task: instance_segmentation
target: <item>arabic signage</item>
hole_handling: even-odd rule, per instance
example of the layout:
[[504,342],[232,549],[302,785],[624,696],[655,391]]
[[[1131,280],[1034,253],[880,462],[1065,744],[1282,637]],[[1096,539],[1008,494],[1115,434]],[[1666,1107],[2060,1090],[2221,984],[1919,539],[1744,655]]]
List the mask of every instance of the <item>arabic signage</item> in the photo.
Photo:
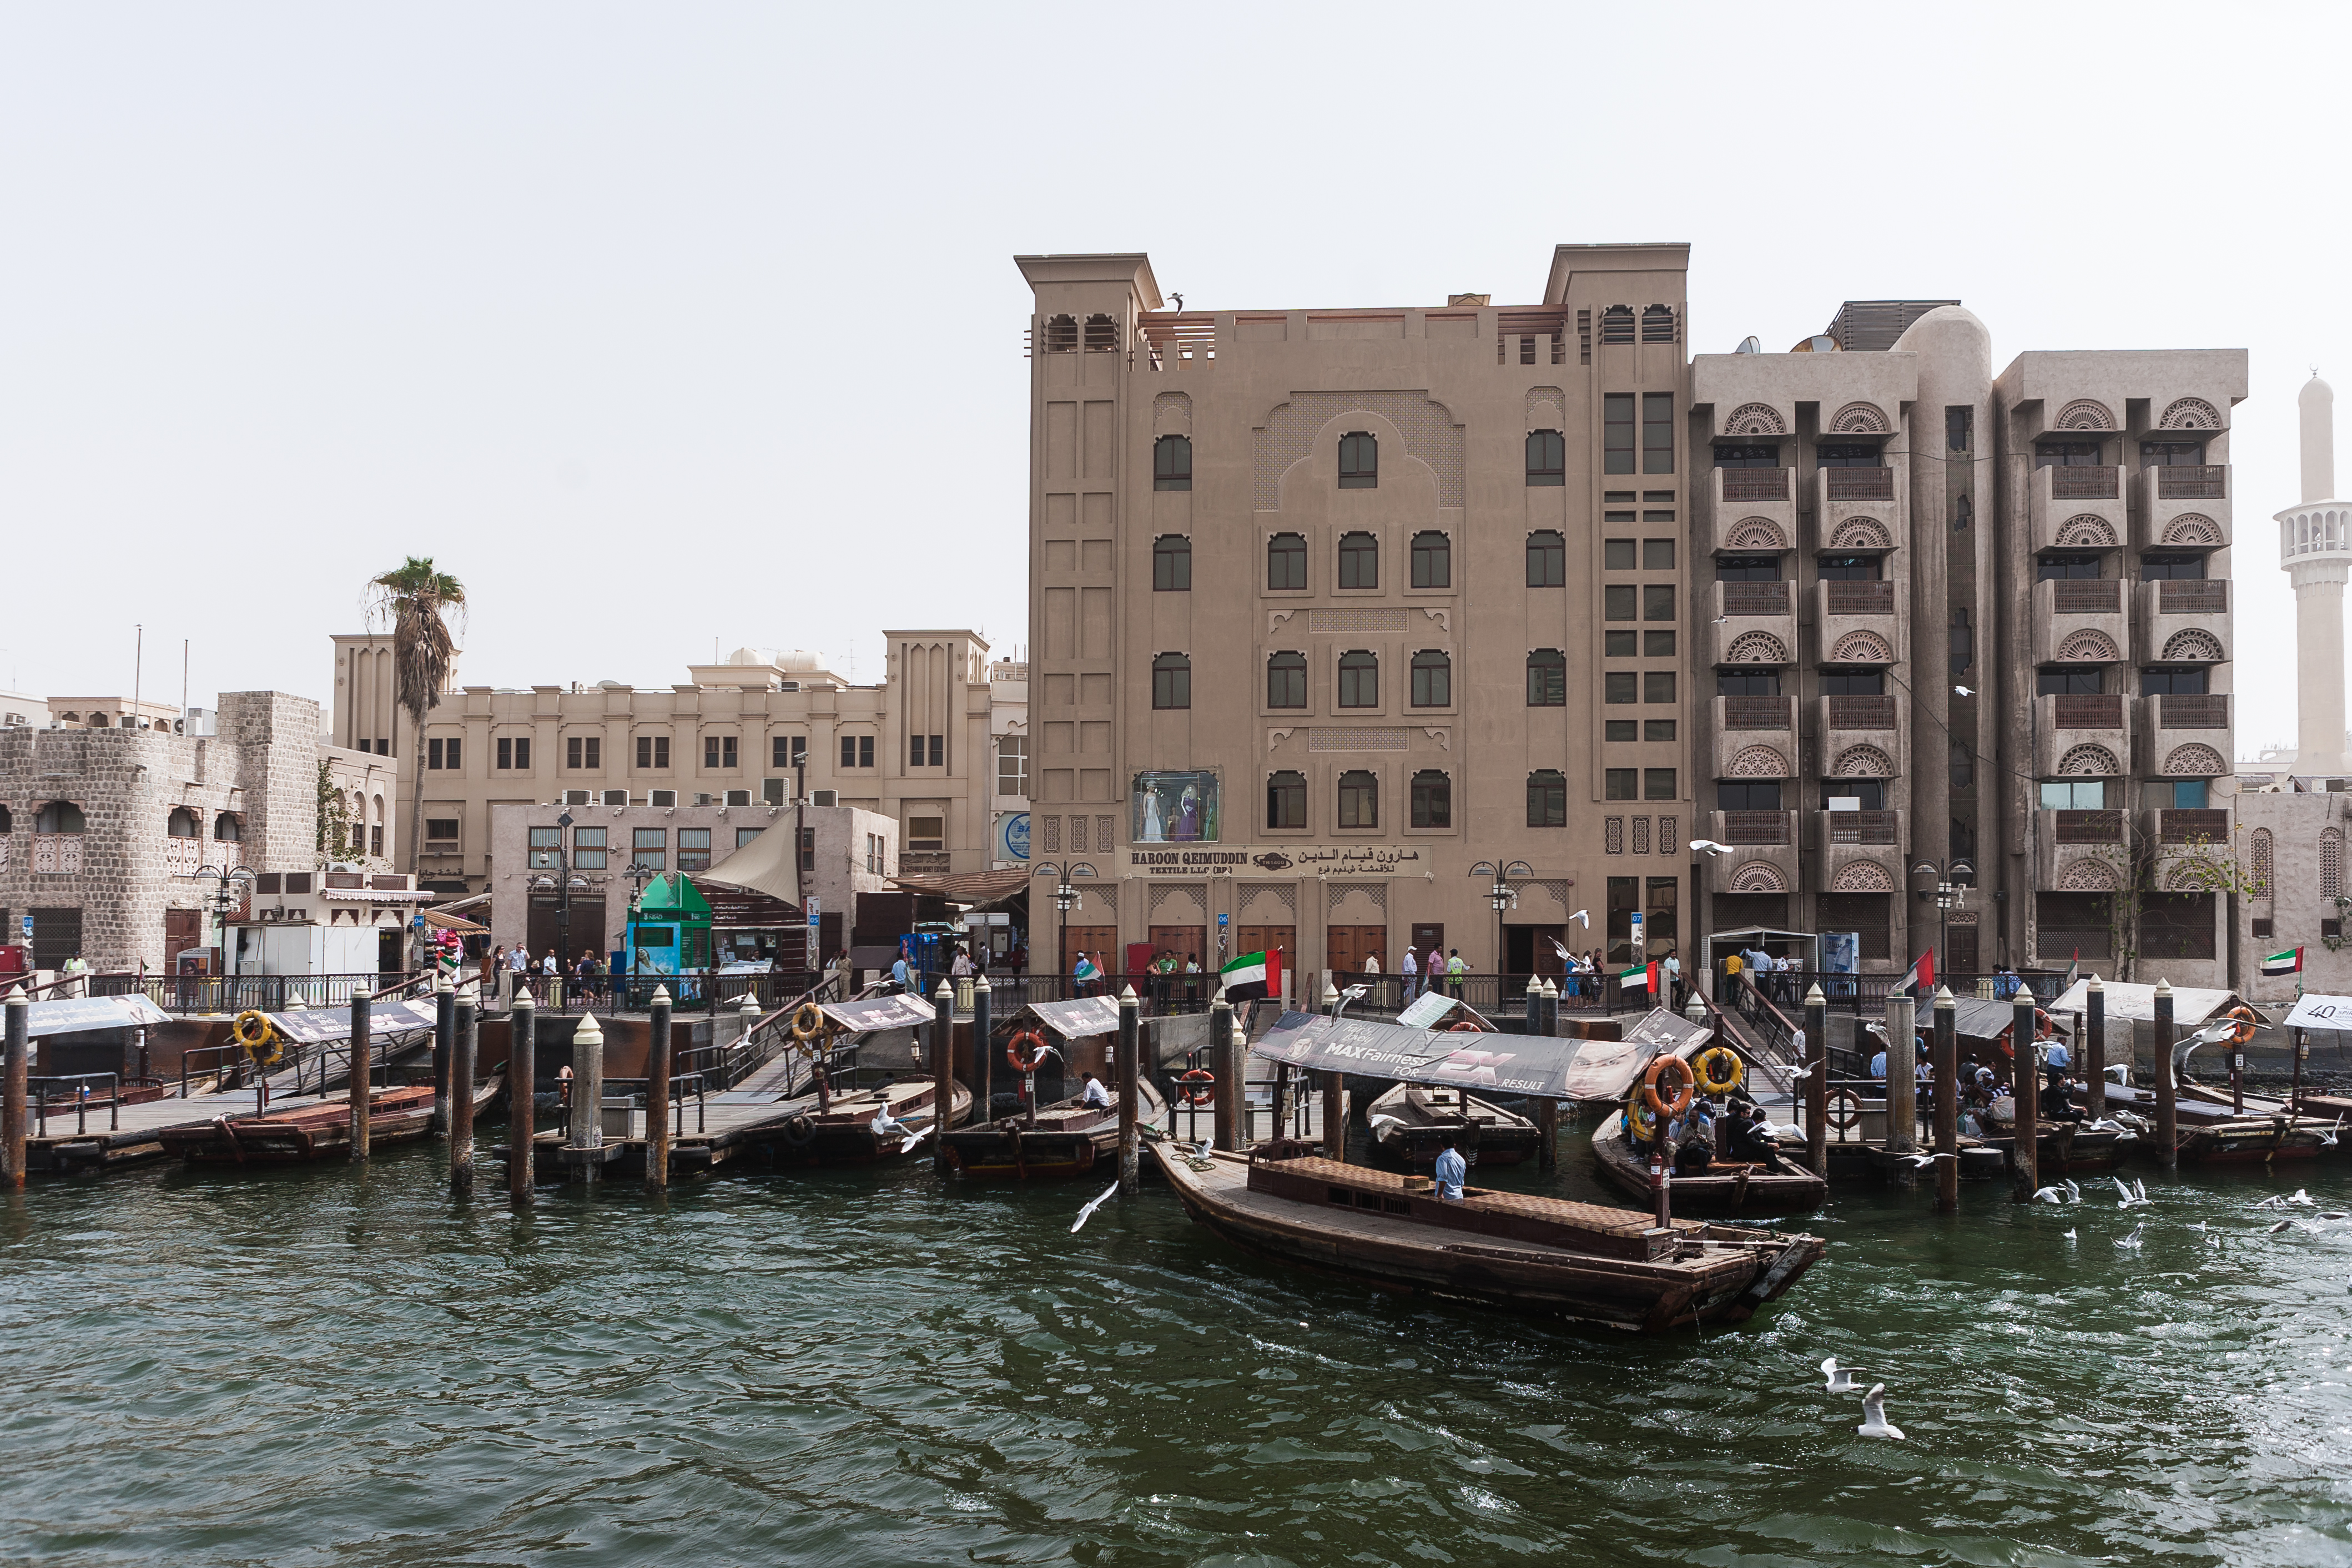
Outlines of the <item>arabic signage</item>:
[[854,1032],[912,1027],[930,1022],[936,1015],[932,1004],[911,993],[856,1000],[819,1004],[824,1015]]
[[1139,843],[1128,852],[1127,863],[1129,872],[1165,875],[1316,875],[1370,876],[1425,875],[1433,864],[1417,844],[1329,845],[1283,844],[1224,848],[1153,847]]

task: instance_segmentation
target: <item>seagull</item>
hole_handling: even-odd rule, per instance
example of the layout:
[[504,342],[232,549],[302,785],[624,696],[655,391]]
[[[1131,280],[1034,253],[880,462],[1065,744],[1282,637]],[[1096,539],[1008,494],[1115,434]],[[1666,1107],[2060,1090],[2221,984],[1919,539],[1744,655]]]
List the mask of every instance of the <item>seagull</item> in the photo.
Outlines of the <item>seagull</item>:
[[2135,1227],[2134,1230],[2126,1236],[2116,1239],[2115,1245],[2119,1249],[2136,1251],[2141,1249],[2145,1222]]
[[2306,1189],[2298,1189],[2284,1201],[2291,1206],[2308,1207],[2315,1207],[2315,1204],[2309,1197]]
[[1727,623],[1729,618],[1726,616],[1714,618],[1712,623],[1717,625]]
[[900,1154],[911,1152],[919,1143],[934,1130],[934,1124],[928,1124],[909,1135],[901,1145]]
[[1182,293],[1171,290],[1168,298],[1173,301],[1176,310],[1181,312],[1184,308]]
[[1688,847],[1693,851],[1714,855],[1727,855],[1734,852],[1732,847],[1711,841],[1701,839],[1689,841]]
[[2294,1225],[2294,1219],[2290,1218],[2282,1219],[2267,1228],[2267,1234],[2276,1234]]
[[1857,1435],[1901,1441],[1906,1438],[1902,1430],[1885,1421],[1884,1405],[1884,1384],[1875,1384],[1866,1394],[1864,1401],[1864,1421],[1857,1429]]
[[1915,1169],[1925,1169],[1934,1165],[1936,1157],[1933,1154],[1912,1154],[1897,1156],[1898,1162],[1911,1166]]
[[1851,1368],[1841,1369],[1834,1356],[1823,1360],[1820,1368],[1827,1376],[1827,1392],[1834,1394],[1853,1393],[1861,1387],[1853,1380]]
[[1115,1182],[1096,1198],[1083,1207],[1070,1228],[1071,1233],[1076,1233],[1098,1207],[1118,1193],[1118,1185]]
[[2289,1200],[2283,1196],[2274,1194],[2250,1206],[2256,1209],[2267,1209],[2284,1206]]
[[1952,688],[1954,694],[1966,697],[1977,695],[1974,691],[1963,685],[1955,685]]
[[2036,1190],[2033,1195],[2034,1200],[2058,1205],[2080,1201],[2079,1190],[2072,1181],[2065,1181],[2062,1185],[2042,1187]]
[[2071,1228],[2064,1235],[2064,1239],[2072,1242],[2077,1239],[2077,1230]]
[[2136,1180],[2137,1192],[2118,1178],[2113,1178],[2118,1193],[2118,1207],[2126,1209],[2148,1204],[2151,1200],[2147,1197],[2144,1180]]
[[1589,929],[1590,925],[1590,918],[1589,910],[1580,910],[1573,914],[1570,918]]

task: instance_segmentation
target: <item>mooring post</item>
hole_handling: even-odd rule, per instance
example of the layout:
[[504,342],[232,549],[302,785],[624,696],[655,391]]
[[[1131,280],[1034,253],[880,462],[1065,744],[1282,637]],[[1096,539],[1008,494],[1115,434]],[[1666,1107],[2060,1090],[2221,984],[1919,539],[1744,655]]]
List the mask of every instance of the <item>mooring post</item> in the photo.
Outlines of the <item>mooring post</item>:
[[26,1176],[27,1098],[29,1002],[21,985],[11,988],[5,1004],[5,1088],[0,1090],[0,1185],[11,1191],[23,1190]]
[[1233,1047],[1233,1009],[1222,986],[1213,999],[1209,1010],[1209,1048],[1207,1060],[1214,1074],[1213,1119],[1215,1147],[1233,1152],[1244,1146],[1237,1136],[1237,1084],[1234,1082],[1238,1058]]
[[474,1190],[474,1095],[478,1041],[478,1002],[475,988],[470,985],[453,993],[453,1035],[448,1073],[448,1134],[450,1141],[450,1177],[452,1197],[469,1197]]
[[535,1004],[527,988],[516,987],[509,1014],[510,1041],[507,1074],[509,1106],[509,1169],[510,1203],[518,1207],[529,1205],[534,1192],[535,1090]]
[[[976,1120],[983,1123],[991,1119],[991,1103],[992,1097],[992,1068],[993,989],[984,972],[975,977],[973,987],[972,1019],[971,1039],[973,1060],[971,1066]],[[952,1120],[950,1105],[938,1107],[935,1137],[943,1137]]]
[[2307,1033],[2304,1029],[2298,1028],[2294,1031],[2291,1070],[2291,1091],[2289,1106],[2292,1113],[2298,1115],[2302,1113],[2302,1095],[2304,1065],[2308,1053]]
[[2086,982],[2086,1008],[2084,1040],[2086,1116],[2094,1122],[2104,1117],[2105,1109],[2105,1022],[2103,984],[2095,974]]
[[1948,987],[1939,985],[1933,999],[1934,1059],[1933,1065],[1933,1123],[1937,1180],[1937,1212],[1956,1213],[1958,1200],[1958,1088],[1957,1054],[1956,1000]]
[[[1916,998],[1906,992],[1887,998],[1885,1026],[1885,1151],[1891,1155],[1915,1153],[1916,1146]],[[1907,1183],[1916,1167],[1900,1166],[1901,1177]]]
[[[673,1059],[672,1036],[673,999],[665,986],[657,986],[649,1006],[649,1042],[646,1071],[648,1076],[645,1181],[649,1191],[660,1191],[667,1186],[671,1148],[670,1083]],[[747,993],[746,1001],[757,1011]]]
[[2011,1160],[2013,1202],[2030,1203],[2038,1186],[2038,1100],[2040,1078],[2035,997],[2021,983],[2014,996],[2011,1034],[2011,1067],[2014,1140]]
[[1804,1000],[1804,1024],[1806,1041],[1803,1083],[1808,1169],[1825,1179],[1828,1174],[1828,1136],[1829,1063],[1826,1024],[1827,999],[1818,982],[1811,985]]
[[934,1016],[931,1025],[929,1065],[940,1132],[931,1138],[934,1170],[945,1175],[951,1170],[944,1134],[952,1116],[954,1082],[953,1061],[954,991],[950,982],[943,977],[933,994]]
[[456,992],[449,974],[438,973],[435,984],[436,1019],[433,1061],[435,1096],[430,1125],[434,1133],[446,1137],[451,1130],[450,1103],[450,1073],[456,1034]]
[[568,1142],[576,1149],[593,1151],[595,1155],[582,1162],[582,1179],[593,1184],[600,1180],[603,1171],[601,1153],[604,1144],[604,1033],[592,1013],[583,1013],[573,1033],[572,1092]]
[[2242,1116],[2244,1113],[2243,1077],[2244,1057],[2243,1041],[2232,1036],[2229,1043],[2229,1058],[2233,1115]]
[[[1560,1107],[1559,1100],[1545,1098],[1538,1101],[1536,1108],[1538,1134],[1538,1170],[1554,1171],[1558,1166],[1557,1143],[1560,1123]],[[1559,987],[1547,977],[1543,982],[1543,1034],[1557,1039],[1560,1033],[1560,1009]]]
[[352,994],[349,1078],[350,1159],[356,1161],[369,1158],[371,1122],[371,1073],[368,1063],[372,999],[366,991],[355,988]]
[[2178,1170],[2177,1083],[2174,1059],[2176,1028],[2173,993],[2168,979],[2160,977],[2155,989],[2153,1001],[2154,1071],[2157,1119],[2157,1135],[2161,1168],[2168,1173]]
[[1134,1196],[1139,1191],[1139,1155],[1138,1127],[1139,1084],[1140,1079],[1139,1003],[1132,984],[1128,984],[1120,993],[1118,1075],[1118,1183],[1122,1196]]

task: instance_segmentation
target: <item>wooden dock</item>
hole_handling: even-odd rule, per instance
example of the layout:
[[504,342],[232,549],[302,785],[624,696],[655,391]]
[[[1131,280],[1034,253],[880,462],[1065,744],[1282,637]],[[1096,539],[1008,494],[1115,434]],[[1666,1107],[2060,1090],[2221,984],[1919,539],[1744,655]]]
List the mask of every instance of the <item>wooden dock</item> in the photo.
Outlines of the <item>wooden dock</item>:
[[[76,1106],[51,1110],[44,1128],[37,1121],[29,1128],[26,1143],[27,1172],[59,1174],[113,1169],[163,1156],[161,1136],[164,1129],[208,1124],[217,1117],[251,1115],[259,1108],[256,1092],[241,1091],[182,1098],[175,1096],[114,1106],[101,1103],[83,1110]],[[305,1108],[338,1096],[272,1096],[268,1106],[272,1111]]]

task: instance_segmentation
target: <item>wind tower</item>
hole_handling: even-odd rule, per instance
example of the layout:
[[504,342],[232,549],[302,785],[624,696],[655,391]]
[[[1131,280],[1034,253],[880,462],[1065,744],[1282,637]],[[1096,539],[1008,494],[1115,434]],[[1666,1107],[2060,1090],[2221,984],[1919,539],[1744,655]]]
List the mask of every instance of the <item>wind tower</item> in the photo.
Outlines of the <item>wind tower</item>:
[[2281,527],[2280,563],[2289,575],[2296,596],[2298,748],[2291,771],[2304,776],[2352,774],[2346,755],[2346,667],[2343,606],[2347,578],[2352,578],[2352,504],[2334,498],[2333,389],[2315,373],[2299,394],[2301,475],[2301,503],[2275,516]]

